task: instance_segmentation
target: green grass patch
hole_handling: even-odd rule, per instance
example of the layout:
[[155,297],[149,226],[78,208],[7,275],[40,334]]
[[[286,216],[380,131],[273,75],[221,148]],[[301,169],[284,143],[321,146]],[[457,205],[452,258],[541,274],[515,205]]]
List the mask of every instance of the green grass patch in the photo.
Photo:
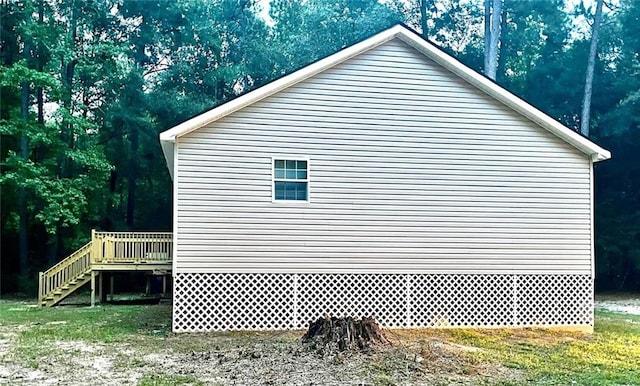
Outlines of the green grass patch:
[[176,375],[160,374],[147,374],[138,382],[138,386],[167,386],[180,385],[187,386],[185,385],[200,386],[205,384],[196,378],[191,376]]
[[604,312],[598,312],[596,316],[596,327],[593,335],[551,331],[539,329],[523,330],[452,330],[448,332],[449,337],[458,343],[483,348],[476,354],[480,359],[498,362],[508,367],[522,371],[525,377],[520,383],[525,384],[529,383],[554,385],[559,384],[600,385],[640,385],[640,317]]
[[[498,364],[507,371],[492,379],[505,385],[535,384],[620,385],[640,385],[640,317],[610,312],[597,312],[595,331],[593,335],[536,329],[505,329],[485,330],[463,329],[437,330],[406,330],[393,336],[403,342],[402,351],[407,357],[395,355],[393,351],[372,357],[366,367],[374,377],[374,384],[392,384],[397,377],[419,377],[423,371],[433,374],[441,372],[460,376],[473,375],[482,370],[484,364]],[[254,350],[261,345],[283,345],[283,350],[300,336],[300,332],[247,332],[170,335],[171,306],[165,305],[117,305],[40,308],[26,302],[0,301],[0,338],[10,339],[15,343],[11,349],[17,355],[24,366],[37,369],[42,358],[51,356],[57,349],[83,356],[83,346],[94,345],[101,349],[135,346],[135,355],[118,354],[114,363],[115,368],[132,368],[143,369],[147,364],[140,356],[161,349],[177,353],[222,352],[228,349],[241,350],[246,346]],[[152,373],[141,378],[140,385],[202,385],[201,380],[182,374]],[[424,349],[435,341],[452,345],[454,352]],[[414,363],[411,358],[420,356],[425,359],[420,364]]]
[[46,308],[34,307],[28,304],[2,303],[0,307],[0,326],[29,326],[21,332],[21,337],[26,339],[35,338],[47,340],[78,340],[107,343],[135,334],[158,335],[163,335],[170,331],[170,318],[171,310],[170,306],[128,305],[109,305],[97,307],[62,307]]
[[38,368],[38,358],[44,355],[51,350],[51,343],[58,341],[74,341],[90,343],[103,343],[107,344],[131,339],[137,337],[165,336],[170,330],[171,306],[127,305],[108,305],[97,307],[64,307],[42,308],[27,303],[3,302],[0,305],[0,327],[6,327],[10,330],[14,327],[18,335],[15,353],[24,358],[28,366],[34,369]]

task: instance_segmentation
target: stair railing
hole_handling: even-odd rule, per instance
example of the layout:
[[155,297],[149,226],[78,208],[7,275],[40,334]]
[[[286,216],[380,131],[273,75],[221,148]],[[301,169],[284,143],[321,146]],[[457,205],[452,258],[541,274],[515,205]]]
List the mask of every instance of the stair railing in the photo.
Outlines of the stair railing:
[[84,274],[91,274],[92,264],[121,264],[125,263],[142,264],[163,264],[170,263],[172,259],[173,236],[171,232],[105,232],[92,230],[91,241],[69,256],[56,264],[46,271],[39,273],[39,287],[38,298],[40,306],[54,294],[65,296],[62,292],[67,291],[64,287],[68,286]]
[[89,242],[68,257],[62,260],[46,271],[39,273],[39,296],[38,294],[39,303],[42,304],[43,300],[51,293],[63,286],[69,283],[80,275],[90,271],[91,263],[92,242]]

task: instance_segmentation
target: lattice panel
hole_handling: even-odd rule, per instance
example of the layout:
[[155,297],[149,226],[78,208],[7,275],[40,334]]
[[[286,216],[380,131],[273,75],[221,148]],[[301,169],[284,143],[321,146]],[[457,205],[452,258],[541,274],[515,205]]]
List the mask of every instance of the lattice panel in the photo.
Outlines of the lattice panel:
[[294,329],[294,310],[293,275],[285,274],[177,274],[174,289],[173,326],[174,331],[248,330]]
[[516,277],[517,314],[518,324],[524,326],[573,325],[593,325],[593,295],[594,291],[592,279],[588,276],[570,275],[520,275]]
[[513,275],[475,275],[451,274],[449,275],[412,275],[410,283],[410,313],[413,326],[419,327],[482,326],[513,326]]
[[265,330],[303,328],[312,320],[320,316],[373,316],[385,327],[507,327],[512,326],[593,325],[593,282],[589,275],[477,275],[455,274],[216,274],[180,273],[175,276],[173,329],[177,332],[223,330]]
[[373,317],[382,325],[390,327],[408,327],[406,318],[407,310],[406,306],[407,298],[407,275],[391,274],[386,275],[374,274],[307,274],[297,275],[299,286],[299,313],[296,325],[299,329],[308,327],[310,321],[326,315],[341,317],[346,316]]

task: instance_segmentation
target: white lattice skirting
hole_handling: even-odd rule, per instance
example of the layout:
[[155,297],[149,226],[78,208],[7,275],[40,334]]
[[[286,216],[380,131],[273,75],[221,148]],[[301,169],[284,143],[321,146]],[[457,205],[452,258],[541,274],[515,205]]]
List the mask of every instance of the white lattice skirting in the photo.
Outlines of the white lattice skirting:
[[410,328],[415,327],[514,327],[537,326],[593,326],[593,279],[588,275],[413,274],[224,274],[178,273],[175,277],[173,312],[173,330],[177,332],[231,330],[266,330],[307,328],[309,322],[321,316],[373,316],[384,327]]

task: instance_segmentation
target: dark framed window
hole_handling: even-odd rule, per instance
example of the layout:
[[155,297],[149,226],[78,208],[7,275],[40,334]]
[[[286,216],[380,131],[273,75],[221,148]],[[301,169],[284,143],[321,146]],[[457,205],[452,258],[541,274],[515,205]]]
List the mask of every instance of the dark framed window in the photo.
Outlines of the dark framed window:
[[273,158],[273,199],[277,201],[283,201],[287,200],[296,201],[308,201],[309,171],[309,161],[297,159],[279,159]]

